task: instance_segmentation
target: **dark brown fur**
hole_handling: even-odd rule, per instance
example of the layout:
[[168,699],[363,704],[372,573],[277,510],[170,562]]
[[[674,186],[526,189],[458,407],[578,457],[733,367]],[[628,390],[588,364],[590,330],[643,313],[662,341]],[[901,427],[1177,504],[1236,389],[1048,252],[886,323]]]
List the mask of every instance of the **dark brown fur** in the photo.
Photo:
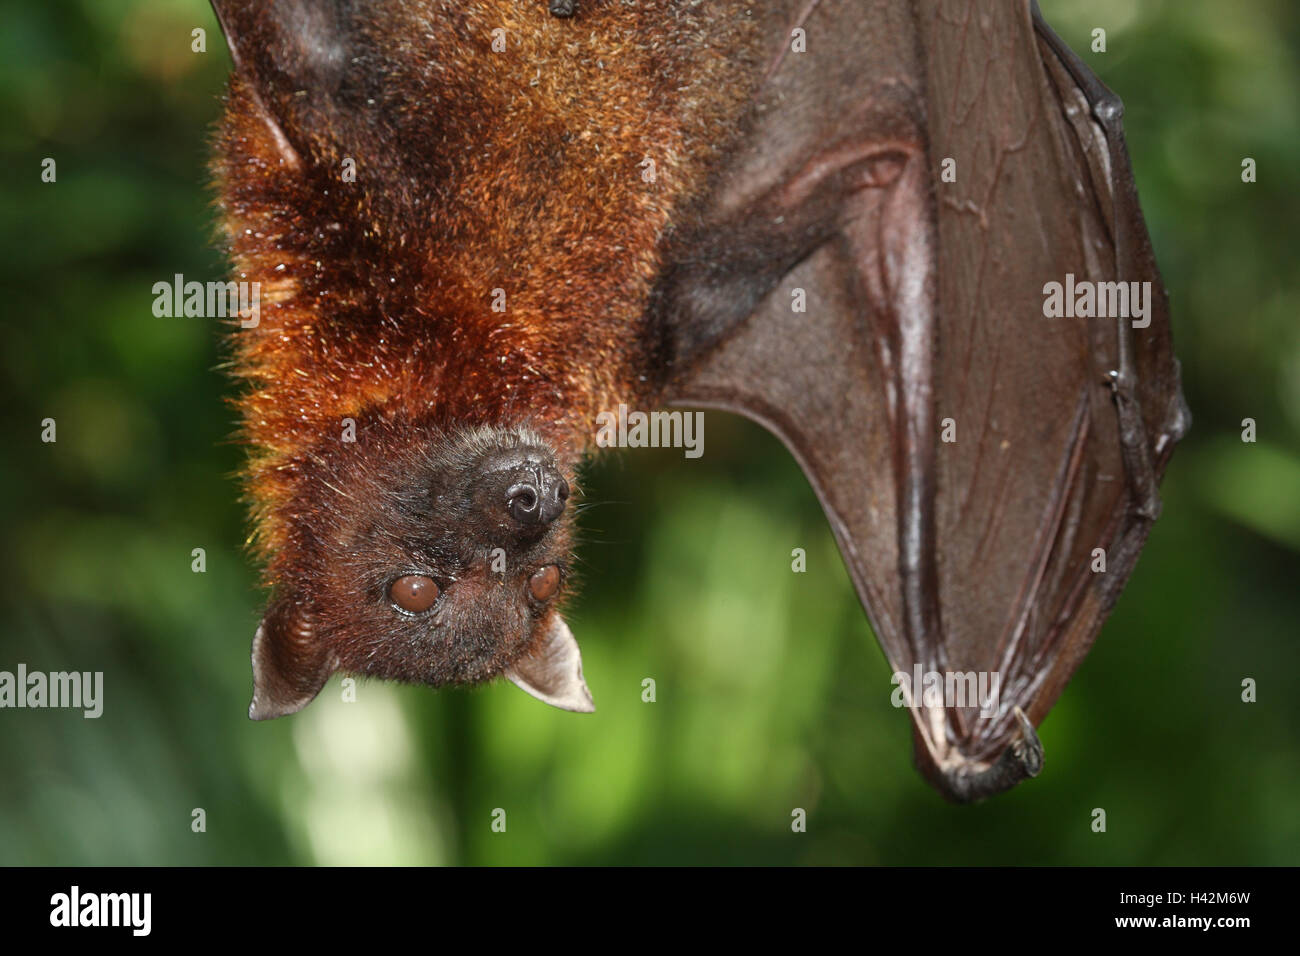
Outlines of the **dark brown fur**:
[[[587,444],[597,412],[640,397],[641,316],[673,210],[698,187],[720,133],[716,126],[749,91],[728,89],[725,78],[745,43],[700,27],[701,6],[671,2],[630,5],[590,0],[575,21],[554,21],[541,3],[493,0],[466,6],[411,2],[377,5],[362,43],[371,62],[354,77],[361,86],[330,102],[309,90],[311,107],[280,123],[304,161],[301,170],[284,164],[246,81],[234,76],[214,162],[222,217],[238,279],[259,280],[268,299],[258,328],[235,334],[235,374],[249,386],[239,400],[247,439],[254,449],[251,489],[258,508],[260,546],[274,576],[286,538],[278,505],[289,497],[307,448],[335,440],[341,419],[381,410],[388,416],[446,426],[529,419],[574,458]],[[734,18],[733,35],[747,32],[741,4],[710,5],[708,18]],[[491,30],[507,29],[508,52],[491,52]],[[357,183],[339,179],[343,157],[357,160]],[[657,164],[657,182],[642,182],[640,163],[648,157]],[[490,310],[496,288],[506,291],[507,311]]]
[[[301,637],[276,650],[287,673],[296,653],[321,672],[334,668],[431,683],[488,678],[526,644],[522,606],[487,612],[495,593],[463,548],[453,575],[461,614],[469,616],[456,639],[468,645],[457,660],[421,661],[384,601],[382,577],[408,559],[355,534],[365,521],[400,539],[409,517],[391,503],[404,474],[392,464],[422,460],[473,426],[534,429],[570,480],[604,409],[654,402],[653,335],[645,323],[646,303],[675,214],[690,206],[752,89],[759,36],[742,3],[585,1],[575,19],[552,18],[544,0],[485,0],[468,4],[405,0],[349,12],[347,5],[284,3],[248,13],[241,4],[218,5],[236,59],[214,161],[221,219],[237,279],[262,282],[261,324],[231,335],[243,437],[251,449],[246,481],[255,523],[253,540],[274,597],[265,627]],[[544,547],[551,559],[567,550],[568,530],[559,526]],[[450,537],[481,538],[474,515],[466,528],[438,525]],[[348,418],[356,420],[357,444],[340,441]],[[343,181],[344,160],[355,160],[356,182]],[[505,52],[491,49],[497,29],[505,30]],[[505,294],[505,312],[491,309],[497,288]],[[654,163],[654,181],[643,178],[646,159]]]

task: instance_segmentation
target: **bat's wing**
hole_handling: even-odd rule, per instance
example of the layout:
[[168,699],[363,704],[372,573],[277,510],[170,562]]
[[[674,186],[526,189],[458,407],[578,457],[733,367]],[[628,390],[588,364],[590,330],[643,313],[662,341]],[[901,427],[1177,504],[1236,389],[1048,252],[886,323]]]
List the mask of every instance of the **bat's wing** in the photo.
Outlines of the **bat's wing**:
[[[801,0],[787,11],[806,32],[806,53],[789,49],[788,22],[774,39],[772,66],[757,96],[747,132],[691,225],[675,237],[652,315],[674,361],[669,401],[733,410],[761,423],[781,438],[800,463],[821,500],[863,604],[894,671],[907,675],[918,766],[944,795],[963,802],[998,792],[1039,771],[1043,756],[1034,731],[1078,667],[1129,575],[1159,507],[1157,481],[1188,421],[1172,349],[1166,297],[1140,211],[1120,125],[1120,103],[1044,24],[1028,0],[993,4],[966,0]],[[910,686],[915,673],[998,675],[1001,702],[987,719],[976,706],[945,706]],[[1100,286],[1105,317],[1050,317],[1052,282],[1082,311],[1087,283],[1139,283],[1124,315],[1118,287]]]

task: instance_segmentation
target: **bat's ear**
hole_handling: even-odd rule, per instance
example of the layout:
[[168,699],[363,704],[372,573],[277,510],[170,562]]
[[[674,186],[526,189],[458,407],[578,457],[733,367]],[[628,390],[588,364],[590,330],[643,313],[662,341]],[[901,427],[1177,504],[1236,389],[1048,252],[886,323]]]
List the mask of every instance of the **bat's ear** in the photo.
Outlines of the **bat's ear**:
[[558,612],[554,612],[538,626],[542,629],[541,639],[530,653],[516,661],[505,670],[505,676],[524,691],[542,701],[564,710],[586,713],[594,712],[595,706],[583,676],[581,657],[578,646],[567,624]]
[[336,0],[212,0],[212,5],[237,70],[256,85],[261,94],[292,95],[302,89],[310,89],[316,94],[331,93],[337,89],[347,62],[351,20],[349,5]]
[[335,669],[331,654],[318,642],[310,624],[293,604],[285,601],[276,601],[268,610],[257,630],[252,644],[252,663],[254,679],[254,693],[249,709],[249,719],[264,720],[298,712],[316,697]]
[[298,152],[324,122],[320,110],[327,110],[344,79],[345,72],[353,58],[352,43],[354,36],[351,7],[339,0],[212,0],[212,5],[227,42],[235,70],[251,91],[254,104],[269,128],[284,161],[295,169],[301,165]]

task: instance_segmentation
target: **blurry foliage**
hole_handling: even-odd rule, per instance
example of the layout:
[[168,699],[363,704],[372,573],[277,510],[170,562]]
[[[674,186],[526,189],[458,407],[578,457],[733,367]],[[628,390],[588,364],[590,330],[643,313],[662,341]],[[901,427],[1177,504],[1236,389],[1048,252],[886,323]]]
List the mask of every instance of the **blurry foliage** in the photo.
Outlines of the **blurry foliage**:
[[[264,725],[247,721],[249,641],[259,612],[232,472],[239,466],[213,322],[152,317],[151,283],[172,276],[219,278],[204,160],[228,62],[216,24],[203,0],[6,2],[0,40],[5,304],[0,380],[3,433],[0,668],[104,670],[105,716],[93,721],[68,711],[0,711],[0,863],[1074,863],[1300,863],[1300,641],[1300,328],[1298,134],[1300,8],[1291,0],[1043,0],[1046,16],[1076,50],[1087,51],[1092,27],[1107,27],[1109,53],[1084,55],[1125,101],[1129,146],[1174,308],[1176,341],[1196,425],[1174,458],[1164,488],[1166,506],[1130,585],[1087,662],[1041,729],[1048,761],[1041,778],[976,808],[946,806],[912,769],[907,715],[888,706],[888,675],[808,484],[779,444],[756,427],[714,412],[707,415],[707,456],[692,462],[671,451],[628,451],[591,467],[581,555],[584,594],[570,611],[599,709],[591,718],[551,711],[507,685],[448,693],[362,682],[355,705],[342,703],[337,677],[302,715]],[[38,181],[42,157],[58,159],[57,185]],[[1240,703],[1242,677],[1259,680],[1259,703]],[[791,548],[808,549],[808,573],[789,573]],[[40,421],[58,419],[58,444],[39,442]],[[190,53],[190,30],[208,30],[207,54]],[[790,833],[792,808],[808,810],[808,833]],[[1240,182],[1244,156],[1258,160],[1259,183]],[[1258,421],[1259,444],[1240,443],[1244,417]],[[1107,809],[1109,833],[1088,829],[1093,807]],[[190,572],[193,547],[207,549],[207,574]],[[190,832],[194,807],[207,810],[207,833]],[[493,809],[507,810],[507,833],[490,830]],[[657,681],[657,702],[641,702],[643,678]]]

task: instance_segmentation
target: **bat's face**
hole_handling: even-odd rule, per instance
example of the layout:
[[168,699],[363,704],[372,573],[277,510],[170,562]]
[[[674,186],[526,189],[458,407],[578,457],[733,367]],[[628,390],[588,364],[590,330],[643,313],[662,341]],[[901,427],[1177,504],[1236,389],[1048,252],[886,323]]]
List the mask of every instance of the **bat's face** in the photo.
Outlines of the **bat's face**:
[[[568,578],[570,482],[545,440],[524,428],[483,428],[447,435],[418,427],[381,422],[359,428],[356,442],[340,442],[320,452],[304,467],[300,488],[287,519],[289,545],[280,558],[279,590],[260,631],[253,663],[260,672],[253,710],[269,717],[298,709],[333,670],[427,685],[480,682],[504,674],[542,699],[579,690],[544,679],[528,680],[531,664],[561,652],[576,658],[576,647],[555,607]],[[296,689],[286,701],[282,682]]]
[[433,684],[479,681],[495,675],[526,649],[535,626],[561,591],[566,572],[567,538],[562,522],[570,487],[543,441],[520,431],[484,430],[395,450],[384,442],[356,448],[358,457],[320,480],[319,494],[339,501],[311,575],[324,586],[314,601],[330,632],[325,635],[345,669],[383,678]]

